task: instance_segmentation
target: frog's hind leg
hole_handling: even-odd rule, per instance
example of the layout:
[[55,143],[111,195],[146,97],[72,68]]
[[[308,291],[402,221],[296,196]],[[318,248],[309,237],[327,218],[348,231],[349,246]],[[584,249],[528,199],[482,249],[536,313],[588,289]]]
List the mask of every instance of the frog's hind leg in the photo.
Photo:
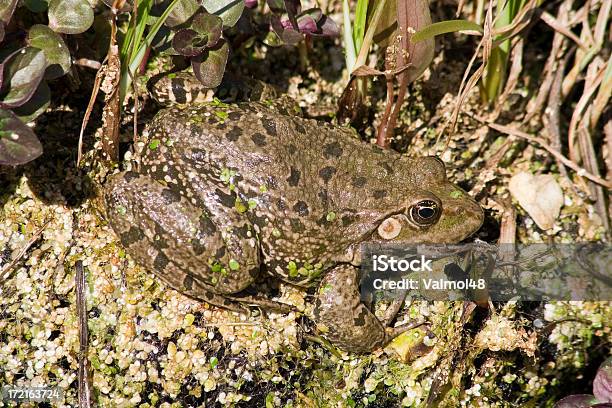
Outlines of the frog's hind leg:
[[328,272],[322,281],[317,291],[314,314],[314,319],[318,329],[335,345],[346,351],[362,353],[371,351],[387,344],[390,339],[387,334],[384,326],[374,314],[361,302],[357,281],[358,277],[358,269],[350,265],[339,265]]
[[332,343],[344,350],[352,352],[368,352],[380,347],[384,347],[392,340],[404,332],[424,324],[423,321],[409,323],[396,327],[389,327],[403,303],[405,296],[395,301],[388,309],[382,322],[362,303],[358,287],[358,269],[350,265],[339,265],[329,271],[322,281],[317,292],[314,315],[317,326]]
[[105,195],[108,219],[127,251],[138,263],[154,273],[171,287],[197,299],[229,309],[242,311],[247,309],[222,296],[242,291],[252,283],[259,269],[259,254],[255,245],[229,245],[205,209],[197,208],[177,193],[146,176],[131,172],[116,175],[110,179]]

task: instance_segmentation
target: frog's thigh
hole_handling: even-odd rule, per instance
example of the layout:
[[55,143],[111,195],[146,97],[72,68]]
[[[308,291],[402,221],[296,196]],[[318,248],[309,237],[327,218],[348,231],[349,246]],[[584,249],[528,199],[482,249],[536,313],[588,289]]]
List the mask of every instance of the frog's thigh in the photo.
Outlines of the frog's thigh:
[[111,225],[130,254],[140,264],[155,273],[169,285],[182,292],[210,303],[218,304],[212,297],[211,291],[218,294],[236,293],[250,285],[254,279],[259,267],[259,260],[256,248],[249,250],[242,249],[236,253],[228,247],[216,225],[204,209],[197,208],[172,190],[146,176],[131,172],[126,172],[114,176],[109,182],[105,196],[108,216]]
[[322,281],[318,289],[314,313],[315,322],[326,338],[341,349],[352,352],[368,352],[385,345],[388,340],[384,327],[375,315],[361,302],[357,284],[358,271],[355,267],[348,265],[339,265],[328,272]]

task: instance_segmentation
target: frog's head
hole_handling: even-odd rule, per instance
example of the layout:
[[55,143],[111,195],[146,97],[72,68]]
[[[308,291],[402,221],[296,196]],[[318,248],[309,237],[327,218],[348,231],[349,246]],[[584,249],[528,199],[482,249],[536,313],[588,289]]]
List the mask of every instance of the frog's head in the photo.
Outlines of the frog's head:
[[483,223],[484,215],[480,206],[464,191],[447,180],[444,164],[438,159],[434,157],[425,157],[417,159],[411,159],[411,188],[407,191],[402,212],[391,216],[382,221],[373,236],[374,240],[413,243],[456,243],[466,238],[478,230]]

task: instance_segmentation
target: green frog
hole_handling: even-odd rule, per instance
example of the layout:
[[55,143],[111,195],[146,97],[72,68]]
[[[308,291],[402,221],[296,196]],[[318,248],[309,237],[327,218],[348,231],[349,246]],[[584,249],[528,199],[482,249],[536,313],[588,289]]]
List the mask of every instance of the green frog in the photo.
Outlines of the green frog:
[[104,197],[109,222],[130,255],[171,287],[187,295],[211,304],[240,311],[244,304],[258,304],[256,296],[248,295],[248,288],[261,276],[272,276],[297,285],[307,286],[318,283],[312,318],[323,335],[338,347],[350,352],[367,352],[384,346],[403,330],[386,326],[360,300],[358,285],[361,256],[360,247],[363,242],[452,243],[460,241],[479,229],[483,221],[483,212],[479,205],[462,190],[447,180],[443,163],[435,157],[408,157],[362,141],[352,129],[300,117],[292,107],[268,101],[227,104],[216,103],[176,105],[160,111],[149,126],[147,143],[141,155],[139,170],[116,174],[109,180]]

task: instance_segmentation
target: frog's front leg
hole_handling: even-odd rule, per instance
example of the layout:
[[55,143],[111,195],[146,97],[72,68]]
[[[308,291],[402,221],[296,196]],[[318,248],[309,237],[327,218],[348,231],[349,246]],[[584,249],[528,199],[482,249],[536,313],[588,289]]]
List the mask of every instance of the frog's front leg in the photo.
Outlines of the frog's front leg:
[[154,273],[173,288],[193,297],[216,305],[236,310],[236,305],[222,296],[239,292],[250,285],[255,278],[260,266],[259,251],[255,238],[220,231],[213,215],[208,213],[206,208],[198,208],[176,192],[146,176],[133,172],[126,172],[114,176],[109,181],[105,196],[108,220],[128,252],[138,263]]
[[350,265],[339,265],[328,272],[318,288],[314,314],[315,323],[324,336],[335,345],[346,351],[360,353],[369,352],[378,348],[383,347],[400,334],[424,323],[422,322],[408,324],[393,328],[388,328],[362,303],[358,289],[358,279],[359,273],[358,269]]

